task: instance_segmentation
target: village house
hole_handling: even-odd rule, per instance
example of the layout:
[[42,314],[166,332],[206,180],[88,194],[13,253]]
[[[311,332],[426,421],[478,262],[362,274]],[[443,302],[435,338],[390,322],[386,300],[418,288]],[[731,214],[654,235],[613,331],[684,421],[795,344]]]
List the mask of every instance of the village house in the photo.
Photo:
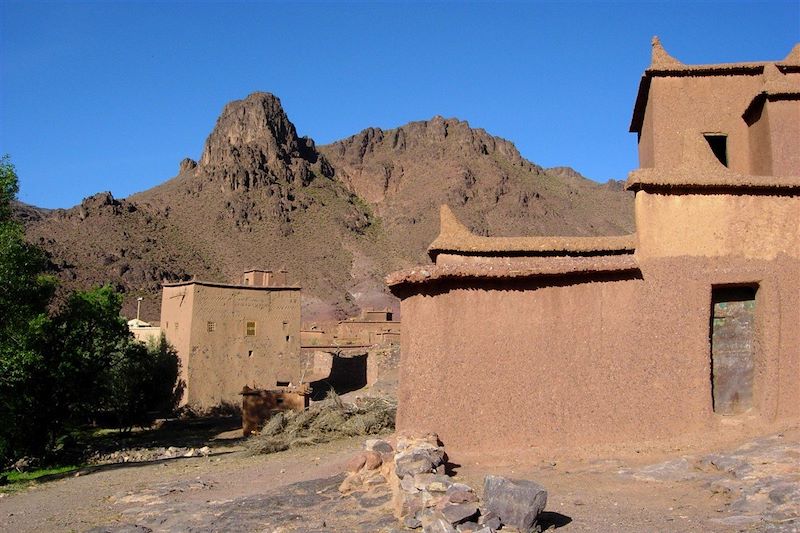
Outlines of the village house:
[[182,402],[198,409],[206,409],[225,404],[238,406],[242,401],[241,393],[245,385],[257,389],[270,389],[300,384],[303,368],[300,353],[300,286],[288,284],[286,271],[252,270],[244,273],[242,284],[227,284],[194,280],[163,285],[161,316],[161,327],[167,339],[177,350],[181,363],[181,378],[186,385]]
[[401,300],[403,323],[397,430],[436,431],[452,451],[481,451],[538,446],[557,448],[645,441],[705,434],[731,424],[752,431],[800,420],[800,44],[783,61],[689,66],[668,55],[654,38],[651,63],[641,80],[630,129],[637,134],[640,168],[630,174],[626,188],[634,192],[636,234],[611,237],[483,237],[472,234],[443,206],[440,234],[428,249],[434,264],[392,273],[386,281]]

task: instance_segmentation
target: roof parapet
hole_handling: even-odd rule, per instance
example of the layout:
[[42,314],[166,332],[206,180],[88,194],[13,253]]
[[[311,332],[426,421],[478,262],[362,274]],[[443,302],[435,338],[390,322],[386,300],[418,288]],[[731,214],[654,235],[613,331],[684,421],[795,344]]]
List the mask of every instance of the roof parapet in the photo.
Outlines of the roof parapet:
[[653,36],[651,43],[652,48],[651,55],[651,62],[650,69],[666,69],[685,66],[685,64],[673,57],[664,49],[658,36]]
[[781,63],[795,65],[800,65],[800,43],[794,44],[794,46]]
[[476,235],[458,221],[450,208],[443,204],[440,209],[440,234],[428,248],[429,256],[435,261],[439,253],[453,253],[459,255],[485,255],[489,256],[508,255],[524,256],[559,255],[598,255],[624,253],[633,253],[636,241],[635,234],[619,236],[599,237],[565,236],[489,237]]

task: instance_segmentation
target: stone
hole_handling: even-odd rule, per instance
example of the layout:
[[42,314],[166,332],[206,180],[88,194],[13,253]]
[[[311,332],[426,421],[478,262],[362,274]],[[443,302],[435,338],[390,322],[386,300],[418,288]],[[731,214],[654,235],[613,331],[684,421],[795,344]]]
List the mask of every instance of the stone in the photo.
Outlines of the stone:
[[482,514],[478,520],[479,524],[490,528],[494,530],[501,528],[501,522],[499,518],[495,513],[490,511],[486,511],[486,512]]
[[408,516],[403,519],[403,524],[406,528],[411,529],[417,529],[422,527],[422,522],[414,516]]
[[414,484],[417,489],[422,490],[426,490],[430,492],[445,492],[452,486],[452,482],[448,476],[446,476],[430,473],[422,473],[414,475]]
[[345,466],[345,470],[348,472],[358,472],[365,464],[367,460],[367,457],[365,453],[359,453],[350,459]]
[[415,480],[414,476],[407,475],[401,479],[400,484],[401,489],[410,494],[415,494],[419,492],[419,489],[415,485]]
[[429,473],[435,468],[428,454],[412,452],[407,454],[399,454],[395,457],[396,473],[401,478],[407,475],[413,475],[421,473]]
[[470,487],[462,484],[453,484],[447,489],[446,494],[449,501],[453,504],[478,502],[478,497]]
[[398,476],[402,477],[408,474],[415,475],[413,474],[432,472],[444,462],[444,449],[441,447],[436,447],[426,442],[413,444],[395,456],[395,463]]
[[496,514],[502,524],[514,527],[523,532],[530,532],[535,528],[539,514],[544,510],[547,500],[547,491],[539,484],[529,480],[517,480],[494,476],[486,476],[484,482],[484,503],[487,510]]
[[357,474],[351,474],[346,477],[342,482],[339,487],[339,492],[343,494],[347,494],[362,487],[363,483],[363,480],[361,476]]
[[401,495],[402,499],[399,506],[398,517],[400,518],[408,516],[413,516],[418,517],[418,513],[424,509],[423,504],[420,498],[408,495]]
[[479,530],[483,528],[483,526],[481,526],[477,523],[473,521],[468,521],[460,524],[455,527],[459,533],[474,533]]
[[378,468],[382,465],[383,461],[380,453],[373,451],[368,451],[363,453],[365,460],[363,467],[367,470],[374,470]]
[[448,504],[442,507],[441,511],[443,516],[452,524],[459,524],[476,517],[478,513],[478,509],[477,505],[470,503],[464,503],[460,504]]
[[431,522],[424,526],[423,531],[425,533],[458,533],[456,529],[445,519],[440,517],[441,518],[434,518]]
[[393,447],[386,440],[380,439],[367,439],[365,445],[366,451],[374,451],[382,454],[387,453],[393,453],[394,451]]
[[433,493],[426,491],[421,491],[419,495],[421,499],[422,503],[425,507],[435,507],[442,503],[445,499],[443,494],[439,493]]

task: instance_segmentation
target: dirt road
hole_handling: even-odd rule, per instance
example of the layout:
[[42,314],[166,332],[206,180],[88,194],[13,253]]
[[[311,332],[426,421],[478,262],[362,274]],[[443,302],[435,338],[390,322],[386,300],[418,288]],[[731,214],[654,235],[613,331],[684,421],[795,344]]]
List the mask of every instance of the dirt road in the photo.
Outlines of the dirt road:
[[[43,484],[0,498],[0,523],[3,531],[189,531],[370,532],[402,530],[390,515],[388,493],[378,491],[342,498],[337,489],[346,460],[362,445],[363,439],[351,439],[264,456],[247,456],[240,447],[213,447],[211,456],[111,466]],[[488,464],[471,460],[455,467],[457,477],[480,490],[483,476],[488,473],[535,479],[550,491],[545,524],[563,531],[800,531],[800,431],[796,428],[783,434],[754,439],[719,451],[632,460],[621,459],[521,462],[510,460]]]

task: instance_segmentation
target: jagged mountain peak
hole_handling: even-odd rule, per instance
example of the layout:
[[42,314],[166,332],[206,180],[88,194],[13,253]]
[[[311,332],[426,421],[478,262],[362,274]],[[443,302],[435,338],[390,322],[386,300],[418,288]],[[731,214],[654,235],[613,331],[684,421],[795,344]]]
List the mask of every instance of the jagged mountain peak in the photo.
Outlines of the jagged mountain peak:
[[312,139],[305,137],[299,137],[295,127],[286,114],[278,97],[268,92],[255,92],[243,99],[230,102],[225,106],[205,144],[204,150],[197,166],[181,164],[181,172],[197,172],[222,181],[232,190],[245,190],[297,183],[301,185],[307,185],[315,176],[312,166],[319,165],[319,173],[331,178],[332,170],[321,158]]
[[229,151],[250,146],[259,146],[267,156],[284,158],[288,155],[298,151],[300,143],[296,130],[286,114],[278,97],[266,92],[255,92],[241,100],[235,100],[227,104],[218,118],[215,127],[207,139],[200,161],[200,166],[208,166],[216,164],[227,156]]

